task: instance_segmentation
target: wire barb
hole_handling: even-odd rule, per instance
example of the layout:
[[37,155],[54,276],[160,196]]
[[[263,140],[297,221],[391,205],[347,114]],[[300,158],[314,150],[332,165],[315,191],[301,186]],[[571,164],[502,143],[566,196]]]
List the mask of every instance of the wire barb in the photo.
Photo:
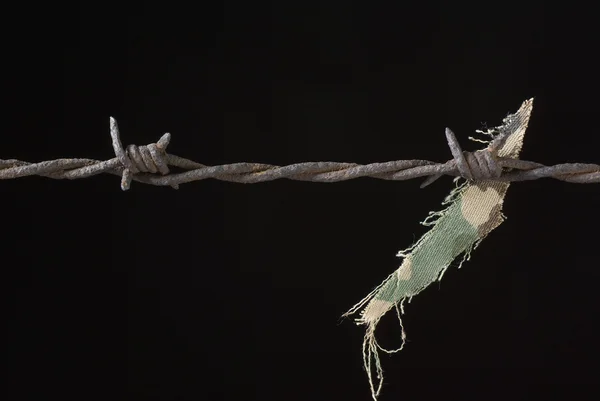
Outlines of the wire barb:
[[[165,152],[172,136],[166,132],[157,142],[142,146],[130,145],[124,148],[121,143],[117,121],[110,117],[110,131],[115,158],[104,161],[89,159],[59,159],[35,163],[31,163],[13,159],[0,161],[0,179],[11,179],[28,176],[42,176],[55,179],[80,179],[103,173],[107,173],[121,176],[121,190],[129,190],[131,180],[158,186],[170,186],[178,190],[179,184],[211,178],[224,181],[240,183],[256,183],[286,178],[293,180],[330,183],[364,177],[398,181],[422,177],[428,177],[420,186],[425,187],[444,175],[459,177],[472,181],[524,181],[542,178],[550,178],[573,183],[600,183],[600,164],[571,163],[549,166],[524,160],[498,157],[496,150],[506,138],[501,135],[495,138],[488,148],[472,152],[463,152],[453,132],[446,127],[446,136],[453,158],[445,163],[438,163],[422,160],[404,160],[364,165],[352,163],[324,162],[309,162],[282,166],[254,163],[238,163],[216,166],[208,166]],[[170,173],[169,166],[177,167],[187,171],[179,173]]]
[[[157,173],[159,170],[162,175],[168,174],[169,170],[166,158],[166,148],[168,145],[171,137],[169,133],[165,133],[156,144],[151,144],[144,146],[129,145],[125,152],[120,140],[120,135],[117,122],[113,117],[110,117],[110,130],[113,148],[118,159],[124,168],[122,175],[121,187],[123,191],[128,190],[132,179],[132,175],[143,172]],[[178,184],[173,184],[174,189],[178,189]]]

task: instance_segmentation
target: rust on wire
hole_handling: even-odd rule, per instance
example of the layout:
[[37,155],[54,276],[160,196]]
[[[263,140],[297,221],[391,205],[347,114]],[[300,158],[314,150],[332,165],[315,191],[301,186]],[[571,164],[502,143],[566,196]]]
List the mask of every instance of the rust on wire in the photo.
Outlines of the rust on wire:
[[[66,158],[34,163],[11,159],[7,160],[0,159],[0,179],[11,179],[28,176],[41,176],[56,179],[80,179],[103,173],[121,176],[121,187],[124,191],[129,189],[131,180],[158,186],[170,186],[177,189],[179,184],[212,178],[219,180],[240,183],[256,183],[285,178],[293,180],[330,183],[364,177],[398,181],[424,177],[429,177],[421,184],[422,188],[444,175],[464,178],[470,181],[521,181],[550,178],[573,183],[600,183],[600,165],[583,163],[569,163],[550,166],[524,160],[499,157],[495,156],[495,148],[506,138],[502,134],[497,136],[486,149],[470,152],[462,151],[453,132],[447,128],[446,136],[453,158],[445,163],[439,163],[423,160],[403,160],[363,165],[352,163],[326,162],[307,162],[283,166],[255,163],[238,163],[215,166],[208,166],[165,152],[171,138],[169,133],[163,135],[158,142],[143,146],[130,145],[125,148],[121,144],[118,126],[115,119],[110,118],[110,129],[113,147],[116,157],[105,161],[77,158]],[[169,166],[177,167],[188,171],[180,173],[170,173]]]

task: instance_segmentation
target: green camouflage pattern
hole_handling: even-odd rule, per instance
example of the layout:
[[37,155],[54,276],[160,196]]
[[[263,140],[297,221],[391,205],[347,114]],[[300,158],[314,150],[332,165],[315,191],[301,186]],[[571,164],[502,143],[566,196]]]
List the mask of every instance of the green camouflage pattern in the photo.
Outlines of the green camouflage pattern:
[[[372,396],[376,400],[382,385],[383,374],[378,355],[379,350],[390,353],[398,351],[403,348],[393,351],[385,350],[378,345],[374,335],[376,325],[384,314],[396,306],[399,316],[403,311],[403,301],[411,298],[436,280],[440,280],[444,272],[455,259],[463,254],[462,262],[469,259],[470,254],[489,233],[503,222],[502,208],[504,197],[509,186],[509,182],[484,181],[476,183],[466,182],[454,189],[443,204],[448,206],[440,212],[432,212],[422,224],[433,227],[408,249],[397,253],[403,259],[399,268],[371,293],[344,315],[350,315],[361,311],[356,323],[367,326],[363,349],[363,357],[371,388]],[[533,99],[526,100],[517,112],[505,118],[502,125],[483,133],[493,138],[501,134],[508,134],[507,139],[499,149],[497,155],[503,157],[518,158],[533,105]],[[372,363],[375,363],[378,385],[375,387],[372,375]],[[403,328],[402,337],[404,343],[405,335]]]

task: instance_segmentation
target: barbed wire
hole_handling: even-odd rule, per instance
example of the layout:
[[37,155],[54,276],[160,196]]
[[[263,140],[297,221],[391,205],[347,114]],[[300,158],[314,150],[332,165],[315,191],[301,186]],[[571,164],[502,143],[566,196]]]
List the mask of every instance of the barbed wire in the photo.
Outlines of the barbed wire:
[[[115,119],[111,117],[110,122],[112,144],[116,157],[105,161],[79,158],[67,158],[31,163],[13,159],[0,161],[0,179],[11,179],[29,176],[40,176],[56,179],[81,179],[104,173],[121,176],[121,187],[124,191],[130,189],[131,180],[158,186],[170,186],[178,190],[179,184],[211,178],[224,181],[249,184],[282,179],[328,183],[364,177],[398,181],[422,177],[428,177],[420,187],[425,187],[444,175],[460,177],[473,181],[524,181],[545,178],[551,178],[572,183],[600,183],[600,165],[583,163],[569,163],[550,166],[524,160],[498,157],[497,150],[506,138],[503,134],[495,138],[486,149],[470,152],[462,151],[453,132],[447,128],[446,136],[453,158],[444,163],[421,160],[403,160],[363,165],[352,163],[328,162],[308,162],[282,166],[258,163],[237,163],[215,166],[208,166],[165,152],[171,138],[169,133],[163,135],[158,142],[143,146],[130,145],[125,149],[121,144],[118,126]],[[168,166],[174,166],[188,171],[178,173],[171,173]]]

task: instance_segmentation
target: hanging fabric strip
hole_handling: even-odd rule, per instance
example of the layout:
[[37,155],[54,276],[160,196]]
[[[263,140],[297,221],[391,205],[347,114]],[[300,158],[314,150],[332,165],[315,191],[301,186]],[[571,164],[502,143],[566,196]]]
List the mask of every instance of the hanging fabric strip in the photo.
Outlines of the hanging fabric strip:
[[[389,353],[400,351],[402,347],[395,350],[387,350],[380,347],[375,338],[375,329],[381,318],[394,307],[397,311],[399,320],[404,312],[403,304],[406,299],[410,299],[436,280],[441,280],[443,273],[456,258],[462,255],[459,267],[462,262],[469,259],[470,254],[489,233],[503,222],[502,206],[504,197],[509,186],[509,182],[492,181],[482,181],[475,183],[468,181],[456,187],[442,203],[446,206],[442,211],[430,213],[422,224],[432,228],[409,248],[398,253],[402,260],[400,267],[361,301],[343,316],[347,316],[360,312],[357,324],[367,326],[363,344],[363,359],[369,382],[373,399],[377,400],[381,390],[383,381],[383,372],[378,354],[380,350]],[[490,139],[482,142],[488,143],[488,150],[499,157],[518,158],[533,105],[533,99],[526,100],[517,112],[505,118],[501,126],[480,133],[487,135]],[[402,327],[402,346],[406,337]]]

